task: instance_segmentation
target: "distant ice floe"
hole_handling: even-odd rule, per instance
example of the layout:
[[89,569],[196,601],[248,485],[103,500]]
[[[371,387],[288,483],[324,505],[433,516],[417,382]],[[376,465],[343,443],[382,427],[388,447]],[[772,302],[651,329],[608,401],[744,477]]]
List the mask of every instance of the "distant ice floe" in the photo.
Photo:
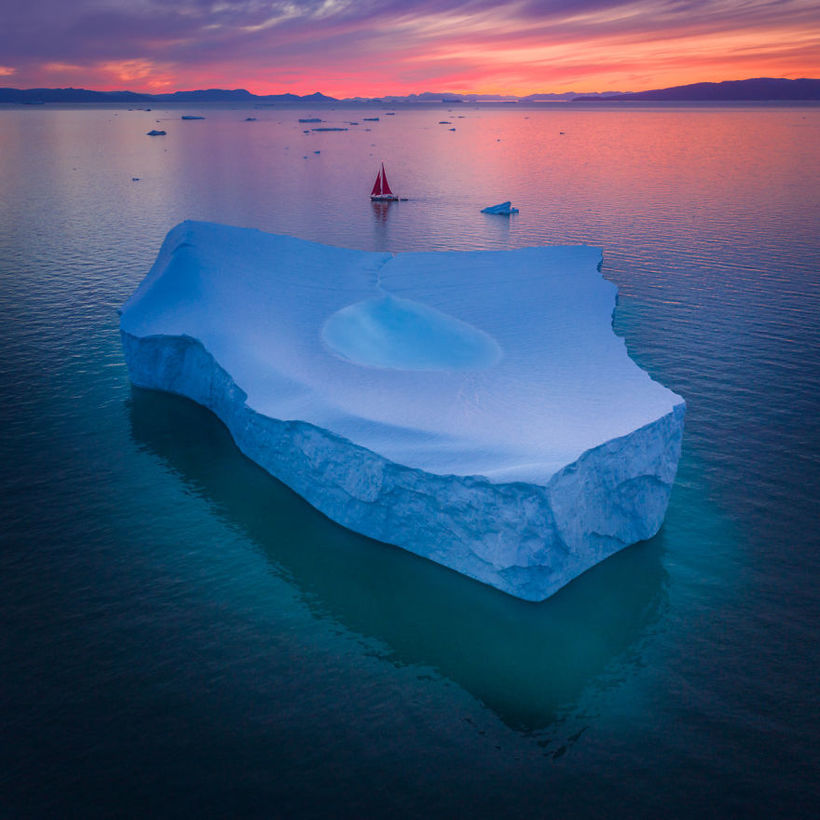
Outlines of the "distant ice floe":
[[481,210],[481,213],[503,215],[507,215],[519,213],[519,209],[511,206],[511,201],[507,201],[496,205],[486,207]]

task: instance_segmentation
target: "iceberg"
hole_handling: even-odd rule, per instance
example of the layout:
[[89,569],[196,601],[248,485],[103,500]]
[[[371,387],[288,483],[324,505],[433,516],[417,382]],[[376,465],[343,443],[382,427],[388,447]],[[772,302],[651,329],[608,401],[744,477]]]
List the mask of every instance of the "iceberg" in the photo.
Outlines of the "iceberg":
[[150,272],[121,309],[121,338],[130,377],[135,386],[181,394],[209,408],[224,422],[241,451],[334,521],[374,539],[407,549],[515,596],[532,601],[543,600],[590,567],[629,544],[653,536],[662,524],[679,459],[685,408],[683,399],[653,380],[631,360],[611,324],[617,288],[601,276],[601,250],[589,247],[535,247],[509,251],[375,253],[321,245],[291,237],[209,223],[184,222],[170,231]]
[[507,201],[496,205],[486,207],[481,210],[481,213],[503,215],[508,215],[518,213],[519,209],[511,206],[511,201]]

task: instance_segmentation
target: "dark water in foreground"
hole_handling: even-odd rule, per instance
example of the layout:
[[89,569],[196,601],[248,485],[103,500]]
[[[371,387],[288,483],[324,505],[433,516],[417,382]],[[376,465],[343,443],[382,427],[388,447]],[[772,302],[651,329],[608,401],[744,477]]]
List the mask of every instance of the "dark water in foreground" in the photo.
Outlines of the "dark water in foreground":
[[[0,681],[0,815],[519,816],[809,816],[818,806],[818,664],[820,473],[820,108],[456,109],[397,110],[204,110],[205,121],[179,121],[181,110],[61,109],[0,110]],[[583,242],[604,248],[604,273],[621,288],[614,324],[636,361],[689,402],[684,451],[665,526],[657,537],[612,557],[540,605],[525,604],[392,547],[367,541],[330,523],[240,455],[216,419],[185,400],[130,388],[120,349],[116,311],[147,271],[167,229],[185,217],[220,221],[372,250],[492,248]],[[375,208],[366,196],[380,158],[405,202]],[[509,198],[522,210],[513,219],[483,216],[479,208]],[[296,118],[313,115],[349,131],[305,134]]]

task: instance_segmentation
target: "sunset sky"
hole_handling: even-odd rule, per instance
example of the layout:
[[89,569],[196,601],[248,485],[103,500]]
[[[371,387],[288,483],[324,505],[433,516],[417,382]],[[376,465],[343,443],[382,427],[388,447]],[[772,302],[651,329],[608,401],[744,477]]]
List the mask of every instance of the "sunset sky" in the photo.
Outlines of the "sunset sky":
[[820,4],[815,0],[525,0],[514,2],[438,0],[37,0],[4,0],[0,41],[0,85],[20,88],[72,86],[104,90],[167,91],[207,87],[244,88],[256,93],[325,93],[336,97],[402,94],[425,91],[525,94],[536,92],[642,90],[696,82],[759,77],[820,77]]

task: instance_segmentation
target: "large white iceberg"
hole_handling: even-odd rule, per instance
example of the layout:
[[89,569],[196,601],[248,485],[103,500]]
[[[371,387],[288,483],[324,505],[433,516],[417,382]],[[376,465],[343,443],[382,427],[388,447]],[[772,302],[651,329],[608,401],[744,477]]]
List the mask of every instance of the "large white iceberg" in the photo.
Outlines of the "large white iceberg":
[[185,222],[170,231],[151,271],[122,309],[121,336],[131,379],[136,385],[182,394],[211,409],[224,422],[242,451],[336,522],[373,538],[400,546],[519,597],[541,601],[594,564],[627,545],[654,535],[662,523],[679,458],[685,402],[635,365],[610,326],[617,288],[600,275],[601,252],[591,247],[538,247],[509,251],[388,254],[330,247],[289,237],[214,224]]

